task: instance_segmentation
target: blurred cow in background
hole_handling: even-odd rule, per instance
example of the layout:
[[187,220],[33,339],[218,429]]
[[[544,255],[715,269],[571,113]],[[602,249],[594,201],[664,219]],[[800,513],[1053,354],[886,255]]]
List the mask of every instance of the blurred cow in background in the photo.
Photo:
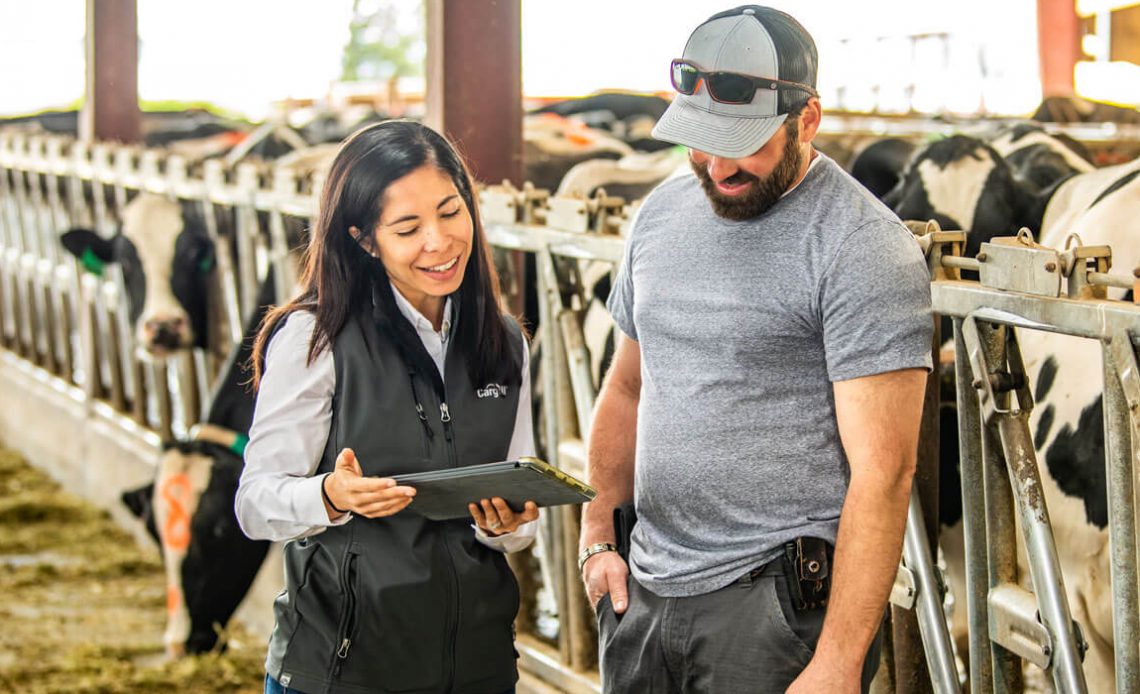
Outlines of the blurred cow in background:
[[[154,483],[123,493],[124,503],[143,520],[161,547],[166,568],[168,621],[165,640],[169,655],[209,651],[250,586],[266,554],[269,543],[249,540],[241,531],[232,507],[243,463],[242,454],[252,420],[254,396],[245,383],[244,365],[249,361],[254,333],[269,304],[276,302],[272,270],[260,287],[256,310],[246,324],[241,344],[228,350],[222,377],[213,392],[204,424],[194,429],[188,440],[165,442]],[[63,234],[60,241],[89,271],[98,272],[114,262],[122,269],[129,315],[140,347],[159,357],[184,349],[208,346],[216,321],[210,310],[215,249],[195,205],[185,205],[151,193],[140,193],[124,207],[121,232],[107,240],[91,230],[73,229]]]

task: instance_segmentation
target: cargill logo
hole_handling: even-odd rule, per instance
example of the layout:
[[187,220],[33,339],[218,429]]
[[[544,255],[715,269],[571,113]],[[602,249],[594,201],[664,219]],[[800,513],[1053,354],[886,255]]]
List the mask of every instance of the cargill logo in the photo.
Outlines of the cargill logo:
[[490,383],[484,387],[476,390],[477,397],[481,399],[486,398],[495,398],[506,397],[507,393],[507,386],[498,384]]

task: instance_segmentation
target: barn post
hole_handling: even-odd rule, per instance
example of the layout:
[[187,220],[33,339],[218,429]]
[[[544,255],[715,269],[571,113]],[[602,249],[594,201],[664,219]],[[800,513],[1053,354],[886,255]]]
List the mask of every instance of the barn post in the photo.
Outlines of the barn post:
[[477,180],[497,184],[506,178],[521,188],[523,171],[522,159],[521,0],[427,0],[427,124],[445,134],[458,145]]
[[1057,96],[1066,97],[1074,95],[1074,69],[1082,54],[1080,43],[1080,20],[1076,13],[1075,0],[1037,0],[1038,53],[1043,97]]
[[138,142],[141,134],[141,116],[138,103],[138,55],[137,0],[87,0],[86,19],[86,99],[81,112],[79,131],[80,137],[85,140],[107,140],[125,143]]
[[[475,180],[485,184],[497,184],[507,179],[519,189],[523,183],[523,121],[521,43],[521,0],[427,0],[426,124],[447,135],[457,146],[467,163]],[[516,277],[524,279],[524,253],[511,254]],[[517,315],[522,315],[525,286],[510,308]]]

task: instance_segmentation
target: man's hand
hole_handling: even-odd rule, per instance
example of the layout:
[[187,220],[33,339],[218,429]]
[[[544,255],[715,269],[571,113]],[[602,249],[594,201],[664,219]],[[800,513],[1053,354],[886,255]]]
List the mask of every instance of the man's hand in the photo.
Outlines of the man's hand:
[[495,536],[514,532],[524,523],[536,520],[539,514],[537,505],[532,501],[525,502],[524,509],[521,513],[515,513],[501,496],[491,499],[482,499],[479,504],[473,503],[468,504],[469,512],[477,526],[490,536]]
[[861,694],[861,670],[845,671],[815,657],[811,660],[808,665],[792,683],[787,690],[787,694],[815,694],[819,692],[827,692],[835,694]]
[[588,600],[595,610],[600,599],[607,593],[611,593],[611,603],[616,614],[622,614],[626,611],[628,603],[628,581],[629,571],[626,563],[616,551],[605,551],[590,556],[583,566],[583,579]]
[[[334,520],[342,515],[336,509],[369,518],[375,518],[393,515],[401,511],[411,503],[416,493],[414,488],[406,486],[397,486],[395,481],[389,478],[365,477],[353,451],[346,447],[338,455],[333,472],[323,480],[324,489],[327,496],[326,507],[330,520]],[[330,508],[329,502],[337,508]]]

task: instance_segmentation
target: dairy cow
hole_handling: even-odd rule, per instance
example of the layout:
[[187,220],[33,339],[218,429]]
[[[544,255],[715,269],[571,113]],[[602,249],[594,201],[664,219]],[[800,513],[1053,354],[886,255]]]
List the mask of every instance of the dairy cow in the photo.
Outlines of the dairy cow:
[[1067,136],[1047,134],[1040,125],[1032,123],[1022,123],[1000,130],[988,141],[1009,165],[1017,178],[1034,192],[1047,190],[1072,175],[1094,171],[1089,151],[1080,143]]
[[970,230],[966,251],[970,257],[976,254],[981,242],[997,235],[1011,235],[1029,221],[1035,230],[1040,224],[1033,219],[1040,216],[1035,195],[1017,180],[1011,167],[993,147],[980,139],[963,135],[955,135],[932,143],[918,152],[904,173],[898,185],[883,199],[901,219],[936,220],[944,230]]
[[[248,361],[253,333],[273,295],[272,273],[259,290],[258,310],[247,325],[242,344],[229,355],[221,383],[217,387],[204,424],[188,440],[165,443],[154,483],[123,493],[124,504],[144,520],[161,547],[167,574],[167,629],[164,637],[169,655],[208,651],[216,645],[219,628],[224,627],[250,586],[267,552],[268,543],[249,540],[240,530],[232,507],[242,466],[241,455],[252,419],[254,398],[243,383],[242,365]],[[90,271],[101,272],[106,265],[116,263],[122,268],[129,314],[140,346],[158,356],[195,346],[206,347],[211,339],[210,284],[214,263],[214,246],[194,209],[156,195],[141,193],[123,209],[121,231],[107,240],[90,230],[74,229],[62,234],[61,243]]]
[[[1072,615],[1082,624],[1089,647],[1084,664],[1090,691],[1113,691],[1114,683],[1112,609],[1104,439],[1100,344],[1093,341],[1037,331],[1019,332],[1027,373],[1036,387],[1037,404],[1029,420],[1056,536]],[[1114,272],[1129,274],[1140,262],[1140,248],[1133,225],[1140,216],[1140,160],[1127,164],[1106,168],[1072,178],[1059,188],[1047,207],[1039,240],[1045,245],[1062,249],[1069,234],[1077,233],[1085,244],[1112,246]],[[1108,290],[1113,298],[1124,298],[1124,290]]]
[[191,208],[150,193],[141,193],[123,209],[121,231],[109,239],[89,229],[71,229],[61,236],[62,246],[79,259],[87,270],[101,275],[106,264],[116,263],[121,268],[124,280],[129,318],[134,326],[137,344],[152,353],[160,356],[183,348],[208,346],[208,317],[209,283],[214,267],[214,246],[205,229],[204,221]]
[[898,184],[916,148],[915,143],[907,139],[891,137],[872,141],[861,148],[852,158],[848,167],[851,175],[879,199],[884,199]]
[[571,118],[592,128],[603,130],[624,141],[636,150],[650,152],[673,148],[673,144],[651,138],[651,130],[668,106],[668,102],[659,96],[617,91],[598,93],[590,96],[553,103],[534,110],[532,114],[553,114]]
[[[1090,646],[1084,664],[1090,691],[1112,691],[1114,685],[1112,611],[1109,572],[1100,346],[1096,342],[1037,331],[1018,332],[1027,374],[1035,387],[1035,405],[1030,424],[1073,617],[1080,622]],[[942,202],[938,213],[945,219],[987,218],[977,207],[982,204],[1009,211],[1009,221],[987,232],[971,231],[971,250],[1005,227],[1030,226],[1044,245],[1062,248],[1069,234],[1078,233],[1087,245],[1112,245],[1116,270],[1128,272],[1140,262],[1140,247],[1131,236],[1131,226],[1140,214],[1140,162],[1071,175],[1034,194],[1030,183],[1018,182],[1010,201],[997,200],[998,194],[1012,189],[1004,177],[991,175],[1003,162],[988,155],[988,148],[957,147],[957,155],[967,160],[959,167],[951,160],[938,169],[927,168],[923,182],[935,190],[971,191],[969,195],[927,197]],[[953,593],[964,595],[964,569],[962,565],[960,481],[957,472],[957,419],[951,407],[942,410],[940,519],[944,527],[943,541]],[[966,626],[961,610],[955,617],[955,639],[964,647]],[[1029,207],[1018,201],[1035,198]]]

